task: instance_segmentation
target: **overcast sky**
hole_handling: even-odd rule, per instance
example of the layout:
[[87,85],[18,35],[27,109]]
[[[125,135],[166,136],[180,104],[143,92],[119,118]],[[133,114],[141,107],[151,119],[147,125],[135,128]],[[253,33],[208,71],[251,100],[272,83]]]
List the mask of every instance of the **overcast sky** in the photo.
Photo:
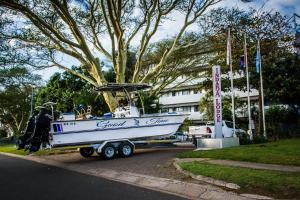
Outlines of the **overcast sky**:
[[[210,9],[218,7],[227,7],[229,8],[234,7],[238,7],[246,10],[252,7],[258,9],[263,6],[263,10],[271,10],[275,13],[277,11],[281,13],[292,17],[293,13],[300,15],[300,0],[253,0],[253,2],[248,3],[244,3],[240,0],[224,0]],[[179,25],[183,23],[183,16],[179,13],[173,13],[172,20],[166,21],[163,25],[159,27],[158,31],[151,41],[152,42],[157,41],[163,38],[170,37],[176,34],[179,29]],[[42,76],[44,80],[48,80],[55,72],[62,71],[55,68],[50,68],[35,72]],[[70,65],[75,64],[73,60],[67,58],[63,58],[66,63]],[[196,30],[198,26],[194,25],[187,30]],[[132,45],[138,44],[139,39],[138,39],[134,41],[133,40]],[[298,23],[300,24],[300,20]]]

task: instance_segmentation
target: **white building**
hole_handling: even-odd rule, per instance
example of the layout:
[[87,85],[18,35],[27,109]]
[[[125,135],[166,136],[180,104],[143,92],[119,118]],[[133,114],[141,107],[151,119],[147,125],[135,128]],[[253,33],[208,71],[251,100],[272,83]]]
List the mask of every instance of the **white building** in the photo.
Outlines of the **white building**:
[[[185,113],[190,114],[190,120],[203,120],[203,114],[199,112],[199,103],[201,98],[205,96],[205,91],[199,91],[199,86],[203,80],[201,78],[193,80],[184,82],[185,81],[186,80],[184,76],[182,76],[172,84],[166,88],[161,92],[162,94],[159,100],[162,112],[174,112]],[[240,91],[235,89],[235,95],[247,101],[247,92]],[[258,99],[258,92],[256,89],[252,89],[250,95],[251,100]],[[181,82],[185,83],[179,85],[179,87],[173,87]],[[230,93],[224,94],[225,95],[231,95]]]

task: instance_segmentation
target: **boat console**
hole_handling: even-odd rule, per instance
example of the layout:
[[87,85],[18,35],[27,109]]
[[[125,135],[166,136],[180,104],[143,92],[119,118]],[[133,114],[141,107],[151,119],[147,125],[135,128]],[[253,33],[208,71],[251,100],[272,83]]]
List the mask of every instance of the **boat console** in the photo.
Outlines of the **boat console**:
[[140,114],[137,107],[133,106],[123,106],[125,107],[120,107],[116,108],[115,113],[114,111],[115,118],[119,118],[136,117],[140,117]]

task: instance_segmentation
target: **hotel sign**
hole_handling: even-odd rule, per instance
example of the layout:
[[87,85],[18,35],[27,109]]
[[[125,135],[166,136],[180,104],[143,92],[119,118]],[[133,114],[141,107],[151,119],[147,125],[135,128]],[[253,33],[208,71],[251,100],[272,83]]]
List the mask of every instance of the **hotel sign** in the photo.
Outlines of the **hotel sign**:
[[222,110],[221,91],[221,71],[220,66],[213,66],[212,72],[213,72],[212,76],[213,80],[213,92],[214,110],[214,116],[215,132],[214,134],[215,138],[221,138],[223,137],[222,132]]

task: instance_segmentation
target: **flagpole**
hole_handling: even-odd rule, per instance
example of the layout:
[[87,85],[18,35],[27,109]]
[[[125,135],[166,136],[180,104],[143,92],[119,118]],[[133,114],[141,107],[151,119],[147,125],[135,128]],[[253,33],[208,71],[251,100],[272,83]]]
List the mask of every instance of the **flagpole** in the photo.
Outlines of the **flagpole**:
[[265,117],[264,102],[264,98],[263,85],[262,70],[261,59],[262,61],[260,51],[260,42],[258,39],[258,45],[260,57],[259,61],[260,79],[260,84],[261,96],[262,110],[263,126],[263,134],[264,138],[267,138],[266,131]]
[[233,128],[233,134],[234,138],[236,136],[235,119],[235,112],[234,95],[233,81],[233,77],[232,60],[232,54],[231,43],[232,45],[231,41],[230,28],[228,30],[227,52],[228,50],[228,59],[230,67],[230,72],[231,86],[231,90],[232,106],[232,112]]
[[244,62],[246,70],[247,86],[247,90],[248,106],[248,133],[250,136],[250,140],[253,140],[251,125],[251,109],[250,105],[251,107],[250,100],[250,93],[249,76],[248,64],[247,55],[247,51],[246,36],[246,32],[244,35]]

